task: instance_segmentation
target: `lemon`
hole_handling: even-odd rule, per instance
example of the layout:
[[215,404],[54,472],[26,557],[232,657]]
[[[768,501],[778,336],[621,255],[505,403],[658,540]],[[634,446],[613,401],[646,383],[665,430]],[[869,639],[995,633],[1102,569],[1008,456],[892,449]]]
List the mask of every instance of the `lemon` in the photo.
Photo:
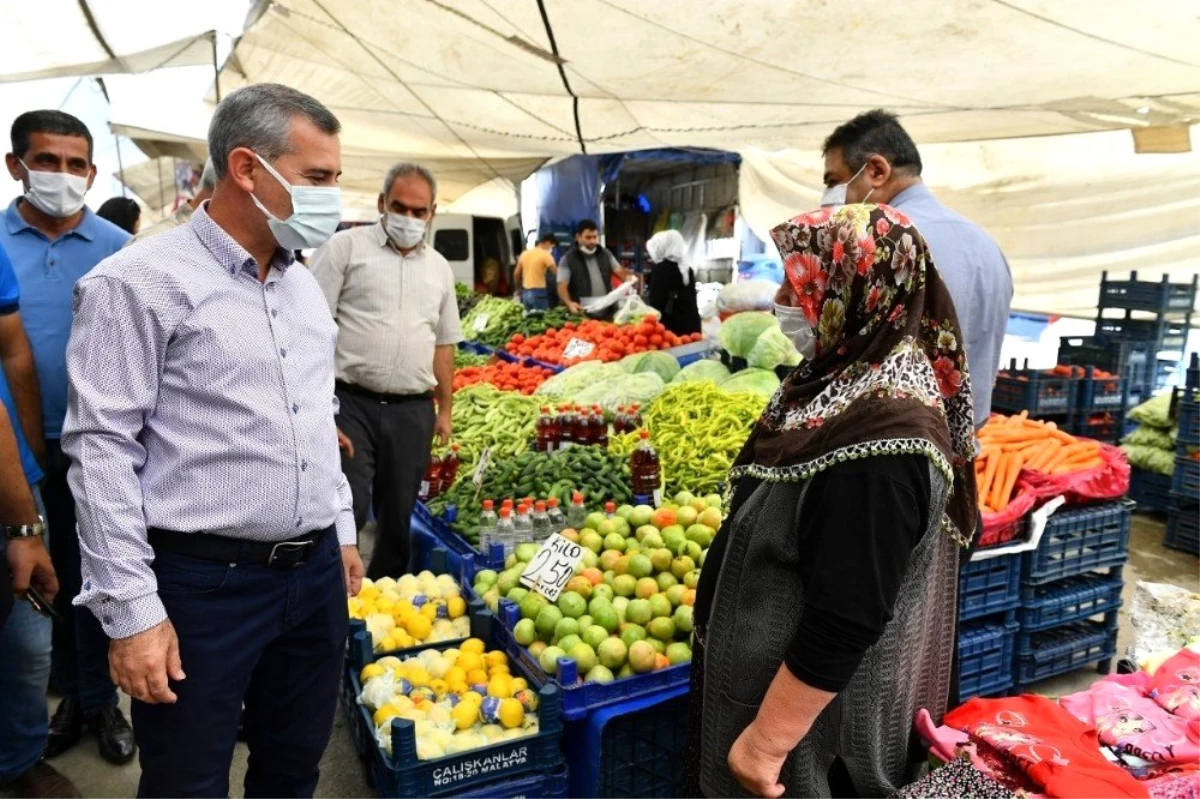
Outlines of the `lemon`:
[[486,684],[488,681],[488,674],[481,667],[468,672],[467,677],[467,681],[471,686]]
[[456,596],[449,599],[446,603],[449,615],[451,619],[456,619],[465,615],[467,608],[466,601],[460,597]]
[[372,718],[376,727],[386,724],[392,719],[401,715],[402,710],[390,705],[385,705],[375,711]]
[[374,651],[389,651],[398,648],[395,639],[388,635],[380,639],[379,643],[374,646]]
[[484,658],[489,668],[501,665],[507,666],[508,662],[507,656],[503,651],[497,650],[494,650],[487,652]]
[[455,666],[462,669],[468,674],[473,671],[484,667],[484,663],[483,659],[479,653],[464,650],[460,654]]
[[390,614],[394,611],[395,603],[389,596],[381,596],[374,602],[377,612],[386,614]]
[[412,647],[417,643],[412,636],[408,634],[405,630],[398,628],[392,632],[392,636],[396,643],[396,648],[402,649]]
[[431,678],[428,672],[424,668],[418,667],[410,669],[408,678],[414,687],[426,687],[430,686]]
[[512,679],[511,683],[513,692],[514,694],[519,691],[528,689],[528,683],[523,677],[517,677]]
[[512,680],[506,675],[495,675],[488,682],[487,692],[491,696],[502,699],[512,698],[513,693]]
[[417,611],[409,601],[402,599],[395,603],[394,613],[397,615],[401,615],[405,617],[413,614]]
[[477,655],[482,655],[486,649],[484,643],[481,639],[475,638],[469,638],[460,645],[460,652],[465,653],[473,653]]
[[525,716],[524,708],[518,700],[510,698],[506,698],[501,700],[497,716],[501,725],[507,729],[513,729],[519,727],[523,724]]
[[402,664],[400,660],[394,656],[385,656],[376,661],[376,664],[386,669],[396,669],[402,666]]
[[364,666],[360,673],[360,681],[364,683],[371,678],[383,675],[386,671],[385,668],[377,663],[372,663]]
[[508,664],[498,664],[500,665],[490,666],[488,669],[489,676],[494,676],[497,674],[510,674],[510,670]]
[[432,629],[432,623],[430,619],[423,615],[412,615],[405,620],[405,628],[410,635],[417,641],[424,641],[429,635]]
[[452,684],[457,683],[466,683],[466,669],[456,665],[449,668],[445,673],[444,678],[447,682]]
[[469,692],[471,690],[464,680],[462,681],[448,681],[448,688],[450,692],[461,696]]
[[452,710],[452,715],[455,725],[458,730],[467,730],[474,726],[479,717],[478,707],[469,702],[461,702]]
[[358,596],[364,601],[371,601],[379,597],[381,592],[378,586],[369,580],[364,578]]
[[437,616],[437,607],[434,603],[430,602],[422,606],[419,614],[432,622]]

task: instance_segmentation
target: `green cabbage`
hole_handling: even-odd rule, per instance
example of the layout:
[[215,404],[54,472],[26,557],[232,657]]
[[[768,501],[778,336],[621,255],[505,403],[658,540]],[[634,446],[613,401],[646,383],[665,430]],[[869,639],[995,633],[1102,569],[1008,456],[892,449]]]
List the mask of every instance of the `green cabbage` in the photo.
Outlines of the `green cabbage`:
[[727,393],[752,393],[767,397],[771,397],[779,387],[781,382],[772,370],[749,368],[735,374],[720,386],[720,390]]
[[1166,391],[1131,409],[1127,416],[1129,420],[1150,427],[1168,430],[1174,426],[1169,416],[1169,410],[1172,392]]
[[665,383],[671,381],[680,370],[679,363],[675,357],[663,351],[649,351],[631,355],[624,358],[619,362],[624,371],[631,374],[638,374],[648,372],[655,372]]
[[638,374],[619,374],[594,384],[574,395],[574,401],[582,405],[599,405],[608,414],[614,414],[618,407],[635,403],[646,405],[665,390],[666,382],[653,370]]
[[1132,466],[1147,471],[1166,476],[1172,476],[1175,468],[1175,453],[1154,447],[1124,444],[1120,447],[1126,454],[1129,462]]
[[707,381],[719,386],[731,377],[728,368],[718,361],[709,359],[702,359],[682,368],[676,375],[671,382],[675,384],[689,382]]
[[791,341],[782,332],[776,323],[762,332],[747,357],[747,362],[750,367],[766,369],[773,369],[778,366],[794,366],[800,363],[801,357]]
[[736,314],[723,322],[719,332],[719,338],[723,348],[732,355],[747,358],[761,334],[770,327],[778,327],[778,323],[773,314],[759,311],[747,311]]
[[1174,452],[1175,444],[1171,435],[1160,429],[1144,426],[1139,426],[1123,438],[1121,443],[1133,446],[1146,446]]
[[605,363],[598,361],[583,361],[544,381],[535,391],[535,395],[552,398],[572,399],[580,392],[596,383],[624,372],[618,363]]

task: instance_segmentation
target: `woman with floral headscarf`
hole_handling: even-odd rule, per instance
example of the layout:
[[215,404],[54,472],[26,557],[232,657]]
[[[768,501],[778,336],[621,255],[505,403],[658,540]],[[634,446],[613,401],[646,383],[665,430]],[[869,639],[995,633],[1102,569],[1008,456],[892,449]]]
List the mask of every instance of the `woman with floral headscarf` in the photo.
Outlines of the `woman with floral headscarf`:
[[694,791],[706,795],[884,796],[910,781],[910,732],[917,709],[926,708],[939,719],[948,702],[956,613],[958,552],[969,543],[975,528],[974,442],[970,383],[953,305],[918,231],[894,208],[858,204],[808,213],[778,227],[771,233],[784,260],[786,279],[776,300],[782,328],[806,357],[769,402],[730,473],[733,495],[725,526],[709,551],[698,591],[689,756]]

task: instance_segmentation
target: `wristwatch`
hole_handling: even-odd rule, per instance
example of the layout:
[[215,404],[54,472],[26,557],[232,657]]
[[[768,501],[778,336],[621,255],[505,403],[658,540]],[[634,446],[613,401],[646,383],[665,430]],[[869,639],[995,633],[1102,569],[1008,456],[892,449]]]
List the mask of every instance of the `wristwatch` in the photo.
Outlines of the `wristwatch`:
[[0,525],[0,533],[2,533],[5,540],[13,540],[17,539],[43,536],[46,529],[45,518],[38,514],[38,519],[37,523],[17,525]]

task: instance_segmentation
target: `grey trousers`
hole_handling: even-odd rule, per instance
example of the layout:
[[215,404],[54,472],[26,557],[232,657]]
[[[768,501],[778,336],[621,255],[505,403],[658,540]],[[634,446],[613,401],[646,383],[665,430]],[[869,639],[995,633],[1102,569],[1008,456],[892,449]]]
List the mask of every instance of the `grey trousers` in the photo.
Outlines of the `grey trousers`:
[[356,526],[360,529],[366,524],[369,506],[374,510],[377,533],[374,549],[366,575],[374,580],[388,575],[396,577],[408,572],[410,548],[410,522],[420,483],[429,462],[436,415],[432,399],[418,398],[400,402],[384,402],[339,389],[336,393],[341,407],[337,420],[338,426],[354,445],[354,455],[351,459],[342,451],[342,468],[352,490]]

